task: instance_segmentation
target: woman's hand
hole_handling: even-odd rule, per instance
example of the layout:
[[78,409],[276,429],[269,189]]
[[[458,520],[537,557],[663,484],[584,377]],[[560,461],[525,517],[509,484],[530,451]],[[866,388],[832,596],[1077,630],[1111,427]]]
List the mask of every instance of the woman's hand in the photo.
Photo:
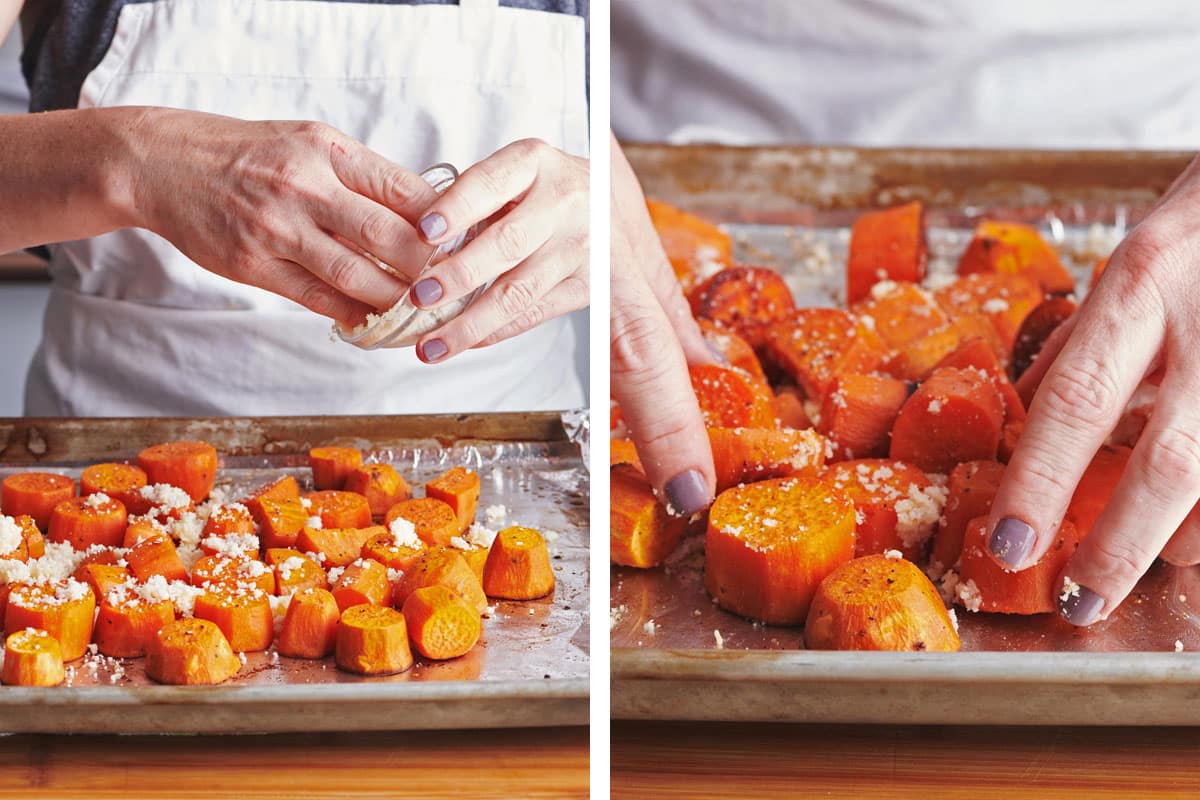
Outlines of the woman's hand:
[[687,516],[702,510],[712,502],[716,484],[711,449],[688,373],[688,365],[724,361],[706,342],[692,316],[647,213],[645,200],[636,177],[614,138],[611,143],[612,174],[611,317],[610,322],[611,390],[620,407],[648,478],[655,490],[665,496],[673,513]]
[[1049,547],[1084,469],[1116,424],[1131,395],[1145,378],[1162,379],[1155,407],[1110,502],[1065,569],[1059,612],[1070,622],[1084,626],[1104,618],[1120,604],[1159,554],[1173,564],[1200,564],[1200,347],[1200,190],[1200,158],[1185,171],[1151,213],[1116,249],[1100,282],[1077,313],[1052,336],[1024,381],[1040,381],[1023,433],[992,506],[989,548],[1002,564],[1017,568],[1034,564]]
[[441,362],[468,349],[494,344],[526,331],[560,315],[585,307],[589,300],[589,169],[587,159],[574,157],[537,140],[522,140],[507,146],[463,172],[459,179],[422,214],[419,225],[424,240],[431,245],[442,244],[481,221],[490,220],[490,225],[460,252],[442,261],[413,286],[412,297],[418,307],[432,309],[461,298],[492,279],[493,283],[468,310],[418,341],[417,352],[425,363]]
[[221,116],[168,109],[144,109],[131,129],[133,223],[163,236],[196,263],[219,275],[272,291],[349,327],[361,322],[368,312],[390,307],[407,287],[404,282],[378,268],[363,252],[392,265],[422,265],[431,249],[420,240],[414,224],[437,195],[424,180],[329,126],[311,122],[249,122]]

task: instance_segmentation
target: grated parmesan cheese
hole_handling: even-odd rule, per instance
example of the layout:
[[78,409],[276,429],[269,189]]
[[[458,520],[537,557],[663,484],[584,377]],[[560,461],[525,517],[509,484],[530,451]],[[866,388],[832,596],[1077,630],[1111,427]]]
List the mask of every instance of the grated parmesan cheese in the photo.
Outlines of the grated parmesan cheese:
[[413,549],[419,549],[423,546],[415,531],[415,527],[412,522],[401,517],[398,517],[389,524],[389,530],[393,537],[395,545],[399,547],[405,547]]
[[714,629],[713,633],[716,645],[716,649],[724,649],[724,638],[718,629]]
[[952,569],[948,569],[942,574],[938,583],[938,589],[944,603],[949,605],[955,602],[957,597],[957,591],[960,580],[958,573]]
[[1081,586],[1068,576],[1063,575],[1063,583],[1062,592],[1059,597],[1060,601],[1066,603],[1070,597],[1079,597]]
[[290,556],[278,565],[279,575],[282,580],[286,581],[290,580],[293,571],[303,569],[305,564],[306,559],[300,556]]
[[911,483],[906,496],[896,501],[895,508],[897,523],[896,532],[904,548],[913,549],[925,543],[930,538],[941,515],[948,496],[948,487],[933,485],[923,488]]
[[898,288],[897,282],[890,280],[883,280],[874,284],[870,291],[871,297],[876,300],[884,299],[894,293]]
[[655,622],[652,618],[643,624],[643,630],[646,634],[651,636],[655,635],[656,629],[657,627]]
[[889,560],[903,560],[903,554],[900,550],[890,549],[884,552],[885,558]]
[[323,529],[323,522],[321,516],[311,516],[306,520],[305,526],[311,529],[318,530]]
[[249,552],[257,552],[260,546],[259,537],[253,534],[241,533],[232,533],[221,536],[212,535],[206,538],[201,542],[202,547],[212,551],[215,555],[236,556]]
[[959,601],[966,609],[975,612],[980,611],[982,603],[982,597],[980,592],[972,578],[964,582],[959,582],[956,587],[956,594]]
[[21,528],[13,517],[9,516],[0,516],[0,555],[4,555],[16,551],[25,539]]
[[465,537],[466,541],[477,547],[486,548],[490,548],[497,534],[497,531],[478,523],[472,523]]
[[105,493],[101,492],[90,494],[83,502],[83,506],[90,509],[100,509],[112,503],[112,498]]
[[616,627],[627,611],[627,606],[623,605],[610,608],[610,631]]
[[506,519],[508,514],[508,510],[504,504],[495,504],[487,507],[484,512],[485,520],[489,526],[495,527],[503,524]]
[[191,507],[191,496],[185,491],[169,484],[160,483],[146,486],[139,488],[139,493],[142,498],[147,500],[158,509],[173,510]]

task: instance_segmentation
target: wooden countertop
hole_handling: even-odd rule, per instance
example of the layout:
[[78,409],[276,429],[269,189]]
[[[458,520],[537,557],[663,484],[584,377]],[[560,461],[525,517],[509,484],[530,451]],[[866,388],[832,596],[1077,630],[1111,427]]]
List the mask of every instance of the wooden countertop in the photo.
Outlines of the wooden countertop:
[[251,736],[70,736],[30,735],[0,736],[0,797],[125,798],[286,798],[480,798],[587,798],[589,780],[588,731],[585,727],[569,728],[478,731],[447,731]]
[[614,722],[612,730],[612,797],[616,799],[669,798],[844,798],[858,800],[912,798],[927,800],[995,800],[1032,796],[1044,800],[1075,800],[1195,798],[1200,795],[1200,728],[1043,728],[852,726]]

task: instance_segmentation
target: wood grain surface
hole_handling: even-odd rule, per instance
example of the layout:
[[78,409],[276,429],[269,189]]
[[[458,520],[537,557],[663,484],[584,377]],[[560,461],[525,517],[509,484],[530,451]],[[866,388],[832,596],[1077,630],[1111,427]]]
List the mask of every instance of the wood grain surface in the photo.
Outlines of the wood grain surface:
[[471,798],[587,798],[589,781],[588,730],[577,728],[349,734],[251,736],[69,736],[27,735],[0,737],[0,797],[109,798],[195,798],[251,800],[255,798]]
[[1048,800],[1078,800],[1195,798],[1200,795],[1200,728],[1083,728],[835,726],[614,722],[612,730],[612,798],[671,798],[808,798],[983,800],[1033,797]]

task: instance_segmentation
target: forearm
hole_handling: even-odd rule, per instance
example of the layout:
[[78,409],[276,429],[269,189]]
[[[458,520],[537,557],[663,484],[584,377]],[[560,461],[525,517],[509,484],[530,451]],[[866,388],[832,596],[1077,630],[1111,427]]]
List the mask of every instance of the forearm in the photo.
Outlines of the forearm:
[[23,0],[0,0],[0,40],[5,39],[13,29],[23,6]]
[[137,224],[132,201],[137,148],[134,144],[147,109],[111,108],[60,111],[29,115],[0,116],[0,242],[0,253],[50,242],[90,237]]

